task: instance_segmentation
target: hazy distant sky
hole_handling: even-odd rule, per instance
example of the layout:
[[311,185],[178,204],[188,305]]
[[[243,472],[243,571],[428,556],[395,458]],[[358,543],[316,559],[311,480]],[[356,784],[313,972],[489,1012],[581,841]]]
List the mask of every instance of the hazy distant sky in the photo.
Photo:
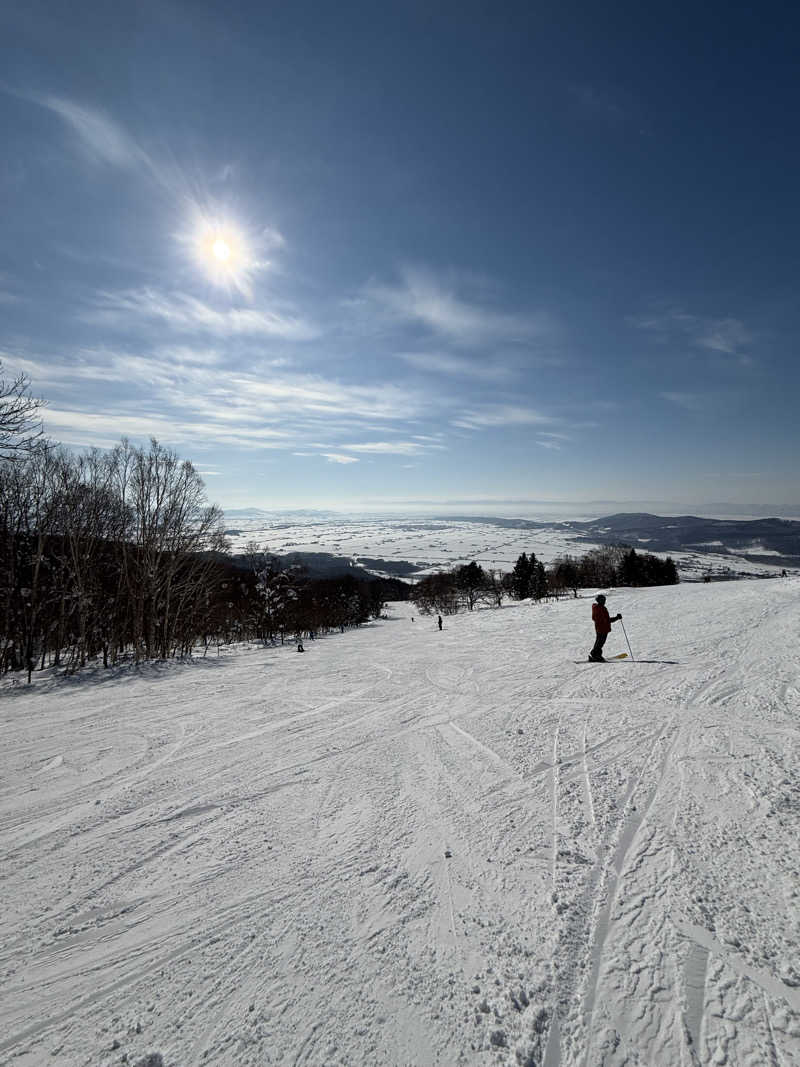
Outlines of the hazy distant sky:
[[800,441],[799,10],[796,4],[374,2],[25,3],[0,12],[0,354],[7,373],[22,369],[47,401],[46,430],[74,447],[154,436],[197,463],[214,500],[226,506],[379,507],[390,501],[589,499],[751,503],[798,501]]

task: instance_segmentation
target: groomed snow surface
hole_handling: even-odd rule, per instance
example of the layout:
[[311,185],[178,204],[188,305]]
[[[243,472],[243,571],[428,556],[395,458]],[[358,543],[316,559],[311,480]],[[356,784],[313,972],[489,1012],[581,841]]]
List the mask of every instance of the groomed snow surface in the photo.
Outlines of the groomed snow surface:
[[[447,618],[443,632],[409,605],[391,605],[387,619],[304,647],[240,648],[217,657],[3,689],[0,711],[3,743],[0,981],[0,1062],[18,1065],[202,1064],[457,1065],[790,1065],[800,1063],[798,786],[800,580],[610,591],[608,607],[622,613],[637,662],[579,663],[591,647],[590,597],[546,605],[518,604]],[[618,625],[605,650],[609,655],[628,650]]]

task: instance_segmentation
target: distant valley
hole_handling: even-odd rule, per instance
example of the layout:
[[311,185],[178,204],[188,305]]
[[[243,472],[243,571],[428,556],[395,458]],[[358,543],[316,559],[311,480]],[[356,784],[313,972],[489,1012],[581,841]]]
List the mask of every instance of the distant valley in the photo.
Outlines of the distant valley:
[[248,544],[256,543],[261,549],[306,565],[318,573],[358,572],[409,579],[475,559],[483,566],[509,571],[521,552],[533,553],[546,564],[563,555],[581,555],[595,546],[622,544],[675,559],[683,580],[699,580],[706,576],[772,577],[783,569],[800,572],[800,521],[771,518],[741,520],[629,513],[611,515],[592,520],[537,521],[526,519],[468,516],[404,518],[391,517],[350,517],[329,512],[273,512],[241,510],[227,513],[229,539],[235,554],[244,552]]

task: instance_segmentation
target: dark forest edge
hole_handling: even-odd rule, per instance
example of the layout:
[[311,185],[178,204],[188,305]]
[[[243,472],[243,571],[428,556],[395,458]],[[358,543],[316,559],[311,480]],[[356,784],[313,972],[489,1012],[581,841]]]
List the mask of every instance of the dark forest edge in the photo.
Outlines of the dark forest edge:
[[592,550],[579,559],[565,554],[548,568],[532,554],[522,553],[511,572],[483,568],[474,562],[422,577],[412,588],[411,597],[421,614],[433,613],[452,614],[462,610],[473,610],[479,604],[500,608],[507,597],[517,600],[529,599],[535,601],[555,599],[565,596],[578,596],[578,589],[619,586],[647,586],[677,584],[679,579],[675,562],[669,557],[665,560],[648,553],[639,553],[627,546],[611,546]]

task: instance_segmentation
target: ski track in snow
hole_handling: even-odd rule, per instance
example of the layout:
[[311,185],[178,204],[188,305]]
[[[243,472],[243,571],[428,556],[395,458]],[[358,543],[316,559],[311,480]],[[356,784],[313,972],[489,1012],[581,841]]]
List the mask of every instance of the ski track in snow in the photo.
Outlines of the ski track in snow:
[[516,1065],[554,1067],[741,1065],[784,1067],[800,1062],[800,859],[798,852],[800,713],[800,580],[613,592],[638,659],[599,667],[572,662],[590,639],[589,598],[544,605],[519,604],[447,618],[443,632],[409,605],[391,605],[388,620],[306,644],[306,656],[285,649],[237,648],[217,658],[69,680],[38,678],[31,690],[0,688],[4,775],[1,783],[0,1062],[23,1066],[134,1063],[156,1050],[168,1065]]

